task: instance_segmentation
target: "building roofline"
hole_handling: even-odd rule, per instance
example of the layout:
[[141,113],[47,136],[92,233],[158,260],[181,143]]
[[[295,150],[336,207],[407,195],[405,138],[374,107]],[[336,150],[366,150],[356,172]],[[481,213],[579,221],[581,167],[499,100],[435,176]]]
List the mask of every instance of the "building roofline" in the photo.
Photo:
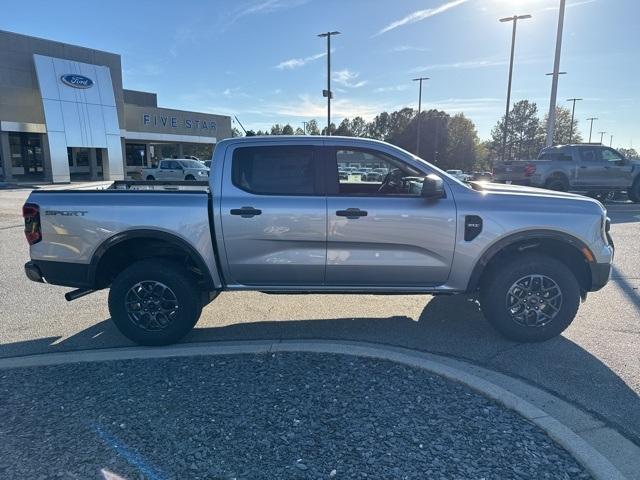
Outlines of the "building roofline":
[[0,33],[19,36],[43,41],[49,42],[81,49],[104,53],[116,56],[122,59],[121,54],[110,51],[75,44],[47,38],[31,35],[0,29]]

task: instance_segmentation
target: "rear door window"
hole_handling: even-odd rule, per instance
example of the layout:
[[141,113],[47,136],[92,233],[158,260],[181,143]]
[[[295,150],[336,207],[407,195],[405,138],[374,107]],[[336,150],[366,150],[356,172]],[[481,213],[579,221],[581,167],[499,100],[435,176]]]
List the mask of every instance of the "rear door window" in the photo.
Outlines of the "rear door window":
[[232,183],[237,187],[250,193],[264,195],[322,195],[322,164],[316,153],[316,149],[311,146],[257,146],[255,147],[241,147],[234,150],[232,162]]

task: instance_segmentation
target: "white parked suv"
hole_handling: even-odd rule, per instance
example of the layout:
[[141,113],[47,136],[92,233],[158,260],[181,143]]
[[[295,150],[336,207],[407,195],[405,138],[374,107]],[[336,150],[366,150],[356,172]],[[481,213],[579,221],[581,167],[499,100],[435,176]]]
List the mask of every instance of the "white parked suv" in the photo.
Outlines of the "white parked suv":
[[159,180],[200,180],[204,181],[208,180],[209,174],[209,168],[206,167],[203,162],[189,159],[162,159],[156,168],[143,168],[141,172],[141,178],[148,181]]

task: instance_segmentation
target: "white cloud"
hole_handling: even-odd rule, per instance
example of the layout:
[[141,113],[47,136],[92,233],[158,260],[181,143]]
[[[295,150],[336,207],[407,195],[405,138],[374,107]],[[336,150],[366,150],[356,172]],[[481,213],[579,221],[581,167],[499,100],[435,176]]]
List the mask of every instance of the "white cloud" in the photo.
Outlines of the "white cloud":
[[412,13],[399,20],[393,22],[381,29],[376,35],[380,35],[399,27],[421,21],[444,12],[459,5],[466,3],[469,0],[452,0],[437,7],[419,10]]
[[[285,104],[273,105],[273,111],[278,115],[294,117],[316,118],[320,119],[326,117],[326,103],[322,98],[312,99],[309,94],[299,95],[298,100]],[[335,118],[340,118],[360,116],[368,120],[373,118],[382,111],[386,110],[388,106],[379,104],[361,103],[349,99],[338,98],[333,100],[332,105],[332,112]]]
[[379,87],[374,90],[374,92],[379,93],[394,92],[398,92],[407,90],[410,86],[407,84],[401,84],[397,85],[383,87]]
[[389,49],[389,52],[395,53],[402,52],[414,51],[419,52],[424,52],[432,50],[430,48],[422,47],[407,45],[400,45]]
[[311,0],[263,0],[258,2],[254,2],[236,12],[232,19],[227,23],[232,24],[241,18],[246,16],[253,15],[266,14],[299,6],[309,2]]
[[[418,73],[436,70],[465,69],[471,69],[484,68],[509,65],[507,60],[497,60],[493,58],[489,58],[487,59],[481,59],[429,65],[417,67],[410,70],[410,73]],[[547,60],[540,57],[532,57],[524,59],[516,59],[516,64],[536,64]]]
[[367,84],[366,80],[357,81],[359,74],[346,69],[333,72],[332,76],[332,80],[336,83],[345,87],[352,88],[358,88],[363,86]]
[[326,56],[326,53],[319,53],[317,54],[302,58],[294,58],[283,61],[274,67],[281,70],[287,70],[299,68],[309,63],[324,57]]

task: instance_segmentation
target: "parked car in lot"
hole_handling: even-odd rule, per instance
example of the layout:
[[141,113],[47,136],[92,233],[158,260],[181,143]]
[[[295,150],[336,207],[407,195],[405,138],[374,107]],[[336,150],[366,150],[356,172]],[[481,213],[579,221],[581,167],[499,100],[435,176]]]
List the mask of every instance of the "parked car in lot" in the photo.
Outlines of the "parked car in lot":
[[559,191],[572,191],[606,195],[610,192],[626,191],[630,200],[640,203],[640,161],[627,159],[614,149],[600,144],[572,144],[545,148],[540,153],[537,160],[510,161],[498,164],[494,169],[494,181],[499,182],[534,186]]
[[159,180],[206,180],[209,174],[209,170],[203,162],[190,159],[162,159],[156,168],[143,168],[141,171],[141,178],[148,181]]
[[485,171],[475,171],[471,173],[471,180],[476,181],[492,181],[493,179],[493,175],[491,172]]
[[[596,200],[576,195],[510,185],[463,183],[436,167],[395,146],[368,139],[339,137],[275,136],[224,139],[216,145],[209,191],[142,191],[120,190],[74,191],[34,190],[22,209],[31,259],[24,268],[30,280],[77,288],[65,295],[70,300],[97,290],[110,288],[108,302],[111,318],[125,336],[140,344],[155,345],[177,342],[195,325],[202,309],[221,292],[249,290],[272,293],[434,294],[478,293],[482,309],[488,321],[506,337],[519,341],[542,341],[558,335],[572,322],[582,297],[605,286],[609,278],[614,249],[604,207]],[[358,152],[367,162],[388,165],[389,172],[381,182],[341,181],[338,175],[339,160]]]
[[449,174],[462,181],[467,181],[471,179],[470,175],[466,174],[461,170],[455,169],[451,169],[446,171]]

